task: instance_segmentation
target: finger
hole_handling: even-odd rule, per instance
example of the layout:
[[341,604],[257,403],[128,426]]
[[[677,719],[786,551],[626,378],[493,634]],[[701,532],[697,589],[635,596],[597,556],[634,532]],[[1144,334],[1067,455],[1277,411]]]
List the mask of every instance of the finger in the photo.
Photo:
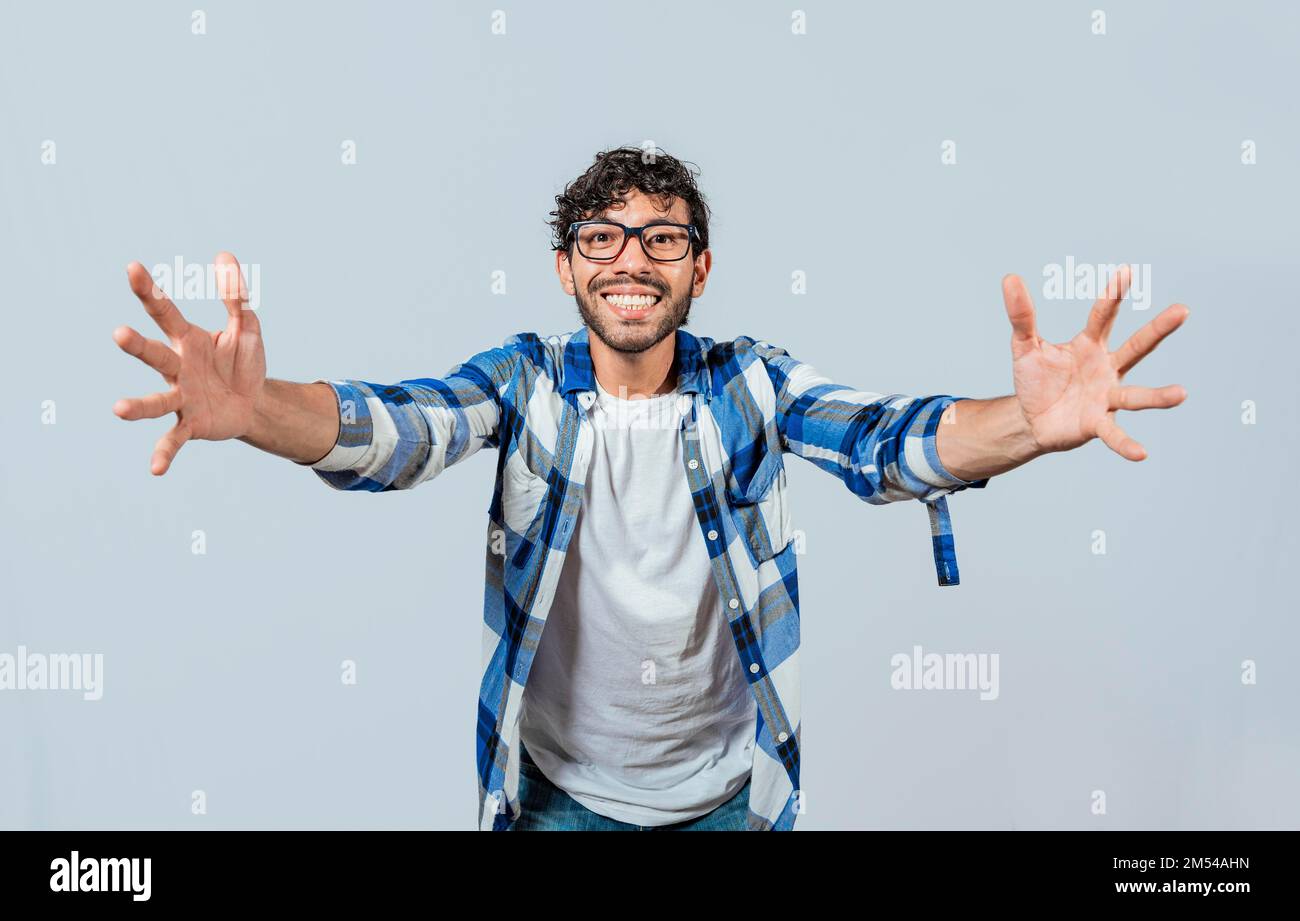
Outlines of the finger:
[[214,260],[215,273],[219,295],[226,306],[229,314],[233,317],[238,317],[241,311],[247,308],[247,292],[238,261],[231,253],[223,251],[217,254]]
[[170,380],[179,375],[180,359],[177,353],[160,341],[148,339],[128,326],[121,326],[114,330],[113,338],[122,350],[144,362]]
[[1110,410],[1141,410],[1153,408],[1168,408],[1181,404],[1186,397],[1186,389],[1179,385],[1169,385],[1164,387],[1156,388],[1133,386],[1115,386],[1110,393]]
[[1131,280],[1131,268],[1127,265],[1122,265],[1110,279],[1105,292],[1093,305],[1084,333],[1098,342],[1104,342],[1108,339],[1121,303],[1128,290]]
[[177,453],[190,436],[189,426],[184,421],[180,421],[157,441],[151,461],[151,472],[155,475],[160,476],[166,473]]
[[1126,459],[1134,461],[1140,461],[1146,458],[1147,454],[1143,446],[1124,432],[1114,420],[1113,415],[1107,415],[1097,427],[1097,434],[1106,445]]
[[222,251],[214,258],[214,267],[220,296],[227,308],[228,316],[227,333],[236,338],[242,330],[260,331],[260,325],[255,311],[248,307],[248,293],[238,261],[231,253]]
[[182,405],[182,398],[178,389],[172,391],[156,393],[142,398],[126,398],[118,400],[113,407],[114,413],[123,419],[129,421],[145,418],[157,418],[180,409]]
[[172,301],[159,289],[143,266],[138,262],[133,262],[127,265],[128,280],[133,291],[141,301],[146,310],[164,332],[173,339],[180,339],[190,326]]
[[1163,339],[1182,325],[1191,311],[1183,304],[1174,304],[1153,319],[1137,331],[1112,354],[1112,362],[1121,376],[1125,374],[1138,362],[1156,348]]
[[1038,345],[1034,307],[1022,280],[1013,273],[1003,277],[1002,285],[1006,310],[1013,331],[1012,340],[1013,357],[1018,357]]

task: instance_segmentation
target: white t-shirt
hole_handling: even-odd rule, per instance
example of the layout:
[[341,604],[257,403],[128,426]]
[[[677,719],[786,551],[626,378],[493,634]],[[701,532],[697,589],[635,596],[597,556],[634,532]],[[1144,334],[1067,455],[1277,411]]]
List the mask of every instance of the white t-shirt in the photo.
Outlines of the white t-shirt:
[[591,811],[625,822],[653,826],[689,820],[707,813],[735,795],[751,774],[756,710],[717,591],[686,478],[679,432],[685,402],[679,392],[633,400],[620,399],[596,382],[597,398],[589,411],[595,437],[582,506],[526,687],[521,712],[521,735],[529,755],[547,778]]

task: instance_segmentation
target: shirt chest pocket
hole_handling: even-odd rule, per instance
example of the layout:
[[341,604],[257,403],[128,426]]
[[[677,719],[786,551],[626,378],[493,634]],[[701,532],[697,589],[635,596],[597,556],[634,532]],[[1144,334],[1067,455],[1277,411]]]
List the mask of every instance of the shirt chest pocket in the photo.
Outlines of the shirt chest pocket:
[[793,538],[788,499],[787,476],[781,455],[775,451],[763,457],[753,476],[743,483],[733,474],[728,476],[726,492],[727,511],[738,538],[744,545],[751,561],[755,566],[772,559],[785,549]]
[[532,523],[543,510],[548,493],[548,480],[530,467],[517,451],[506,461],[502,476],[501,489],[501,508],[503,523],[516,534],[522,536],[527,534]]

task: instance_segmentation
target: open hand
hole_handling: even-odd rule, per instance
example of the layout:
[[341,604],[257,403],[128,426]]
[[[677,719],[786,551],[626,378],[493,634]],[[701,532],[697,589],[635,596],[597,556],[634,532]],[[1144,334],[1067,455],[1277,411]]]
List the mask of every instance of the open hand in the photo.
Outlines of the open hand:
[[135,261],[127,266],[129,284],[155,322],[168,337],[169,343],[146,338],[127,325],[116,328],[112,336],[120,348],[157,370],[171,389],[144,397],[119,399],[112,408],[115,414],[125,420],[157,418],[175,411],[178,422],[157,441],[150,463],[153,475],[165,475],[181,446],[190,439],[220,440],[244,436],[252,426],[255,408],[266,380],[266,364],[259,321],[255,312],[247,307],[247,292],[236,259],[223,251],[214,259],[220,296],[228,309],[228,321],[224,330],[210,331],[189,323],[171,300],[158,289],[144,266]]
[[1126,434],[1116,421],[1116,411],[1174,407],[1187,397],[1183,386],[1142,387],[1122,384],[1125,375],[1186,319],[1190,310],[1183,304],[1174,304],[1148,322],[1115,351],[1109,351],[1107,340],[1131,278],[1129,266],[1124,266],[1110,279],[1105,295],[1094,303],[1085,328],[1066,344],[1052,344],[1037,336],[1034,307],[1022,279],[1012,274],[1002,279],[1006,310],[1013,329],[1012,350],[1015,394],[1033,439],[1043,452],[1070,450],[1096,437],[1121,456],[1134,462],[1147,458],[1145,447]]

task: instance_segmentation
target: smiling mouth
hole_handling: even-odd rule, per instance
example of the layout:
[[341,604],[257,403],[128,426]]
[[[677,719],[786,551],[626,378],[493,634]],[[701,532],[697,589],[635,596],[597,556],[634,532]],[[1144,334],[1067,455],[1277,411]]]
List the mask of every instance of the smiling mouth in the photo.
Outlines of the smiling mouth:
[[633,318],[649,313],[660,302],[661,297],[657,295],[643,295],[601,294],[602,298],[618,316],[625,318]]

